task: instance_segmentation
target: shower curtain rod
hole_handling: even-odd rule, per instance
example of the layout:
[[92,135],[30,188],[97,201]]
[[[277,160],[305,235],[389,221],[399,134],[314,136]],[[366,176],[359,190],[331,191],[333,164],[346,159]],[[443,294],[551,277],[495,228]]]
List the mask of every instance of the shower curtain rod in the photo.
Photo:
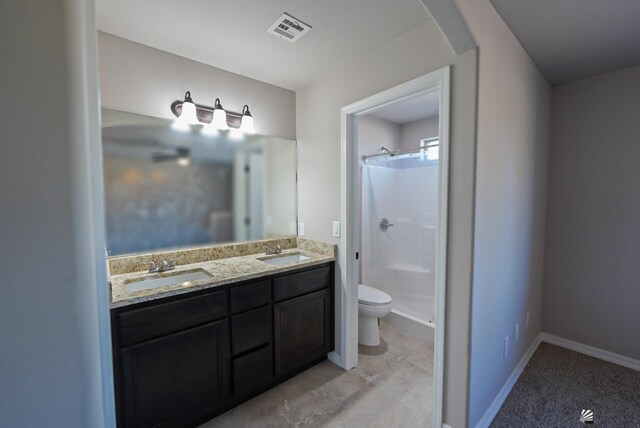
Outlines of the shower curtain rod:
[[426,150],[427,148],[439,146],[439,143],[433,143],[423,147],[418,147],[402,150],[391,151],[386,153],[380,153],[369,155],[362,155],[361,157],[362,161],[366,161],[367,159],[377,157],[384,156],[388,156],[392,157],[418,152],[422,150]]

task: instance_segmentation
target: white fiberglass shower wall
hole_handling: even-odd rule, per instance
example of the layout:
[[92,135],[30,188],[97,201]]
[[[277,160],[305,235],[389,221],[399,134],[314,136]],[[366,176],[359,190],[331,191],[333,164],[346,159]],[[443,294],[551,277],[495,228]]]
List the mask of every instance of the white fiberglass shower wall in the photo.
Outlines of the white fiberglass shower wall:
[[[438,167],[437,146],[426,152],[393,156],[380,156],[367,159],[363,164],[362,177],[362,283],[382,290],[392,297],[392,315],[433,328],[435,297],[436,231],[438,208]],[[386,221],[390,226],[384,227]]]

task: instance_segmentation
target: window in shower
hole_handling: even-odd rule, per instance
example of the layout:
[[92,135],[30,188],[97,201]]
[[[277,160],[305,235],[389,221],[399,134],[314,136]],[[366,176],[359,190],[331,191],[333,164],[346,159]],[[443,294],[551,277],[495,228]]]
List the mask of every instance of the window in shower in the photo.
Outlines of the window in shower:
[[421,152],[424,156],[423,160],[437,161],[439,157],[439,137],[434,137],[432,138],[428,138],[420,140],[420,147],[422,148]]

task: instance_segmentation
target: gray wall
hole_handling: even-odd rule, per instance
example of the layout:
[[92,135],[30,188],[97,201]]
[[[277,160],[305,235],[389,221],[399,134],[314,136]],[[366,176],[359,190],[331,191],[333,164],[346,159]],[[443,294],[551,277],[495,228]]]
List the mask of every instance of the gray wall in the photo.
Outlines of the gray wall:
[[99,45],[101,100],[102,107],[112,109],[158,117],[173,119],[174,117],[170,110],[170,104],[177,99],[182,99],[187,90],[191,91],[195,103],[207,105],[213,105],[215,98],[220,98],[223,106],[227,110],[240,112],[244,104],[249,104],[254,120],[256,133],[296,139],[295,98],[294,92],[200,63],[175,55],[104,33],[99,33]]
[[7,101],[0,108],[0,141],[2,145],[0,160],[0,257],[3,267],[0,274],[0,427],[101,427],[114,425],[110,349],[108,337],[108,301],[103,250],[96,251],[103,243],[101,203],[94,205],[91,193],[93,180],[100,178],[97,65],[92,49],[96,44],[92,2],[68,0],[45,1],[0,1],[0,92]]
[[552,138],[549,181],[543,328],[545,332],[636,359],[640,359],[640,164],[640,66],[554,87],[553,94]]
[[[546,183],[551,91],[550,87],[519,43],[487,0],[456,0],[458,5],[479,47],[479,77],[474,250],[473,273],[471,357],[469,395],[469,426],[475,426],[485,413],[526,351],[540,332],[543,259],[545,226]],[[505,336],[510,336],[509,352],[506,358],[502,356]],[[514,344],[515,326],[520,323],[520,341]],[[530,311],[530,326],[526,326],[526,313]]]
[[381,146],[385,146],[388,150],[394,150],[398,148],[400,141],[400,126],[393,122],[370,115],[367,115],[360,118],[358,124],[358,157],[379,153]]
[[412,149],[418,147],[421,139],[436,137],[439,135],[439,116],[434,116],[406,123],[400,126],[400,143],[399,145],[402,150]]

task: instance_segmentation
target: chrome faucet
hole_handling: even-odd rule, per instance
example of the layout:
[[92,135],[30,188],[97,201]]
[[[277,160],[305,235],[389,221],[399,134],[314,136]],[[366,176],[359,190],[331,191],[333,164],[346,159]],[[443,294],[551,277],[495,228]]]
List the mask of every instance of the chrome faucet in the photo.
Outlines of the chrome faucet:
[[168,263],[164,258],[161,262],[161,267],[160,272],[174,270],[176,266],[176,263],[177,259],[170,259]]
[[266,256],[267,255],[277,254],[281,254],[283,249],[281,245],[277,245],[274,250],[272,247],[266,246],[264,247]]
[[175,268],[177,259],[170,259],[168,263],[165,259],[161,260],[160,266],[159,266],[154,262],[156,261],[152,261],[146,262],[149,264],[149,268],[148,273],[155,273],[168,271],[176,269]]

